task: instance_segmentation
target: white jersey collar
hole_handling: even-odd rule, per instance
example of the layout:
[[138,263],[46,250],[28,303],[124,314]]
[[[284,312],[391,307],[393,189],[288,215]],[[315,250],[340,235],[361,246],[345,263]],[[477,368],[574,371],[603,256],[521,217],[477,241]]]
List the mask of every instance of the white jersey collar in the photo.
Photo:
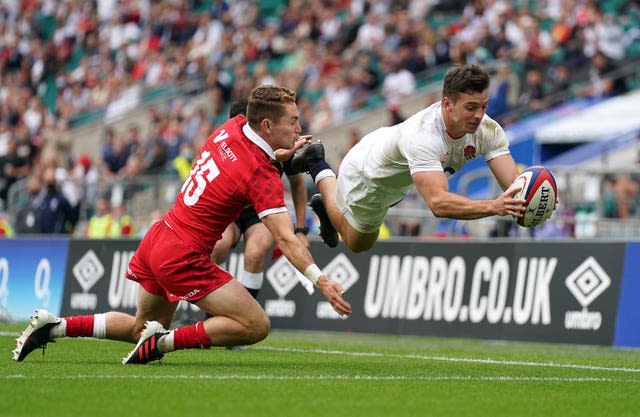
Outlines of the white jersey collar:
[[254,143],[264,151],[273,160],[275,160],[275,152],[262,137],[251,128],[248,123],[243,125],[242,130],[246,137]]

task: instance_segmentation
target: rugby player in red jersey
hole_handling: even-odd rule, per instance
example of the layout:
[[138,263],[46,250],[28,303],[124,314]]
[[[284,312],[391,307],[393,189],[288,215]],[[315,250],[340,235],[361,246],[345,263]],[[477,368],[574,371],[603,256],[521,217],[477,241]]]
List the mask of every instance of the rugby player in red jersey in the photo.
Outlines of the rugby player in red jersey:
[[[246,206],[253,205],[261,220],[272,234],[277,245],[292,264],[316,285],[338,314],[351,315],[351,307],[342,297],[343,290],[338,283],[328,278],[315,264],[310,253],[297,237],[284,201],[284,191],[279,172],[271,162],[277,149],[291,149],[300,135],[299,113],[295,101],[295,92],[279,86],[266,85],[255,88],[250,94],[247,109],[247,117],[235,116],[219,127],[207,140],[200,152],[189,176],[183,185],[173,206],[161,221],[156,222],[145,235],[129,264],[127,278],[140,283],[136,316],[114,311],[95,315],[60,318],[43,309],[38,309],[26,329],[18,339],[13,354],[13,360],[21,361],[32,351],[60,337],[93,337],[137,343],[134,349],[122,360],[122,364],[142,364],[161,359],[167,352],[182,349],[253,344],[263,340],[270,331],[269,318],[260,305],[237,280],[213,263],[210,256],[212,249],[224,230]],[[168,330],[180,300],[193,303],[213,316],[201,322]]]

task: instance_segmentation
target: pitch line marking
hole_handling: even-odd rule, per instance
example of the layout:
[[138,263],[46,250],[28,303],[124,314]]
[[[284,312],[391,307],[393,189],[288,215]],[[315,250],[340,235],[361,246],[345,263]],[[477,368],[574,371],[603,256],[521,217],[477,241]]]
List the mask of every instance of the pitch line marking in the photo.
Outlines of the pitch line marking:
[[312,353],[351,356],[359,356],[382,357],[405,359],[417,359],[431,361],[488,364],[517,366],[540,367],[563,368],[575,369],[618,372],[640,373],[640,368],[616,367],[607,367],[595,365],[572,364],[568,363],[546,362],[521,361],[488,359],[472,358],[437,356],[421,355],[412,355],[387,354],[376,352],[352,352],[335,350],[313,349],[304,349],[264,346],[256,346],[251,349],[299,353]]
[[636,383],[640,381],[614,378],[568,377],[490,376],[423,376],[409,377],[405,376],[339,375],[315,375],[293,376],[258,375],[210,375],[206,374],[198,375],[107,375],[86,374],[57,376],[45,375],[29,375],[15,374],[0,377],[0,379],[9,380],[74,380],[79,379],[92,380],[177,380],[216,380],[223,381],[227,380],[274,381],[318,381],[322,380],[335,381],[421,381],[425,382],[452,381],[518,382],[615,382]]
[[[352,352],[335,350],[315,349],[302,349],[278,347],[266,346],[252,346],[252,349],[271,351],[278,351],[296,353],[311,353],[354,356],[387,357],[405,359],[417,359],[431,361],[489,364],[538,367],[543,367],[606,371],[636,373],[640,373],[640,368],[618,367],[607,367],[595,365],[588,365],[564,363],[548,362],[519,361],[488,359],[437,356],[421,355],[409,355],[387,354],[376,352]],[[0,336],[9,336],[16,337],[19,333],[0,331]],[[95,339],[86,339],[89,340],[97,340]]]

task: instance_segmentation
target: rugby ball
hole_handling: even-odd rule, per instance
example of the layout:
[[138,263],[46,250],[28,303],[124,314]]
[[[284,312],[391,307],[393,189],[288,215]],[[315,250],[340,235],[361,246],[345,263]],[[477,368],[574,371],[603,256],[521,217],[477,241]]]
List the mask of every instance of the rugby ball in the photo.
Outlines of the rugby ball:
[[555,207],[557,195],[557,187],[555,178],[552,172],[543,166],[533,166],[526,169],[515,179],[514,183],[522,184],[522,190],[514,195],[515,198],[524,198],[526,210],[523,217],[513,217],[520,226],[527,227],[535,227],[541,224],[551,216]]

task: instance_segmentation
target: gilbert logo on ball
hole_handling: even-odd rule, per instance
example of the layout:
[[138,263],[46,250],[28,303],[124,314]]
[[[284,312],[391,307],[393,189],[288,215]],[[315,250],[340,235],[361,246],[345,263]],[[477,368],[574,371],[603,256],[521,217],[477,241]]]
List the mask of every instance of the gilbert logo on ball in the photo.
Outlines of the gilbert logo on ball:
[[543,166],[532,166],[523,171],[513,182],[523,184],[522,190],[514,195],[515,198],[524,198],[526,210],[523,217],[515,218],[517,224],[526,227],[534,227],[540,225],[551,216],[555,207],[557,195],[557,187],[555,178],[552,172]]

